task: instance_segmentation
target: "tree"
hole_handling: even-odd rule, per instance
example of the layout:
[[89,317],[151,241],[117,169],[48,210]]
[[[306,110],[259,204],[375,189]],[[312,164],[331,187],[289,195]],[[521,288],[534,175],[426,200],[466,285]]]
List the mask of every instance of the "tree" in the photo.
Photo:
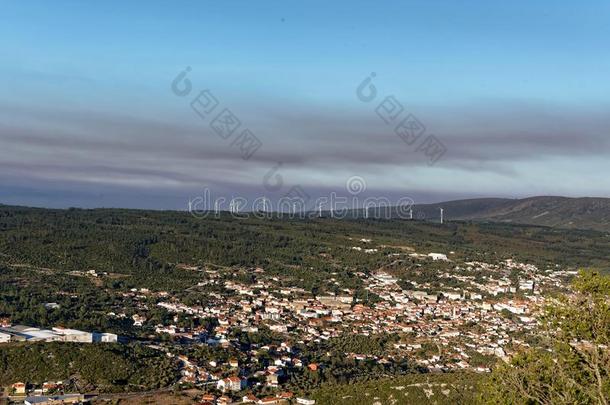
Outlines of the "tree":
[[510,363],[502,365],[495,369],[483,388],[482,402],[497,404],[593,404],[608,405],[610,397],[610,278],[591,271],[580,273],[572,284],[575,293],[556,298],[545,308],[541,317],[543,343],[540,347],[528,349],[514,356]]

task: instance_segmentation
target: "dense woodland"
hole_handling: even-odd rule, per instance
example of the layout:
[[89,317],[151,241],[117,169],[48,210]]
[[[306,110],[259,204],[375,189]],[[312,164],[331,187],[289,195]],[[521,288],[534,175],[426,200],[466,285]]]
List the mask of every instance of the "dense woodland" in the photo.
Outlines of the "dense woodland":
[[87,391],[112,392],[116,391],[149,390],[167,386],[177,381],[179,374],[173,360],[167,358],[164,353],[139,345],[56,343],[47,343],[0,345],[0,385],[9,385],[17,381],[24,381],[41,384],[47,381],[63,381],[70,388]]
[[361,238],[371,238],[379,245],[412,247],[421,251],[456,250],[461,256],[474,260],[512,257],[525,259],[543,265],[548,263],[608,268],[609,234],[603,232],[501,224],[456,222],[443,225],[420,221],[369,219],[334,220],[327,218],[303,219],[277,219],[235,218],[226,213],[201,219],[183,212],[104,209],[88,210],[56,210],[0,206],[0,259],[4,263],[35,266],[61,272],[94,269],[98,271],[131,275],[126,279],[118,279],[117,283],[179,289],[190,284],[197,277],[176,269],[178,263],[205,265],[252,267],[260,266],[295,279],[307,276],[306,284],[319,287],[327,272],[340,270],[367,271],[384,263],[383,254],[369,255],[348,249]]

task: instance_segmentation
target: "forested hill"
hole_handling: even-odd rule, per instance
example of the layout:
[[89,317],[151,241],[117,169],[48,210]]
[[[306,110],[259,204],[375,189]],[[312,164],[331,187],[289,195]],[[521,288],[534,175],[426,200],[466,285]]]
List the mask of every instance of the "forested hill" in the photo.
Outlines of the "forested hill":
[[[543,264],[563,264],[574,266],[608,267],[610,240],[607,233],[583,230],[564,230],[544,227],[490,223],[450,222],[443,225],[432,222],[391,219],[279,219],[235,218],[226,213],[201,219],[184,212],[107,209],[84,210],[76,209],[62,210],[0,206],[0,265],[31,266],[51,272],[85,271],[90,269],[129,276],[124,278],[116,277],[116,282],[137,286],[182,288],[197,280],[197,276],[179,269],[181,265],[239,267],[263,267],[268,271],[286,276],[288,282],[308,288],[324,288],[331,272],[348,282],[352,277],[341,269],[369,271],[384,263],[391,245],[426,253],[455,251],[460,258],[471,260],[492,260],[510,257]],[[375,255],[353,251],[363,238],[373,240],[372,244],[380,250]]]
[[[594,198],[588,197],[576,198],[549,196],[540,196],[521,199],[491,198],[483,198],[456,200],[427,204],[415,204],[412,208],[413,218],[433,222],[440,222],[440,208],[444,210],[444,219],[448,221],[470,221],[508,223],[544,226],[569,229],[590,229],[608,232],[610,228],[610,198]],[[377,206],[369,209],[369,217],[373,216],[388,218],[405,218],[409,216],[408,210],[404,206],[400,214],[397,207]],[[350,210],[350,217],[365,217],[362,209]]]
[[434,204],[416,205],[413,210],[421,215],[419,217],[438,220],[440,213],[439,208],[443,207],[445,218],[449,220],[479,220],[548,226],[575,229],[594,229],[604,231],[610,231],[610,198],[575,198],[546,196],[518,199],[484,198],[451,201]]

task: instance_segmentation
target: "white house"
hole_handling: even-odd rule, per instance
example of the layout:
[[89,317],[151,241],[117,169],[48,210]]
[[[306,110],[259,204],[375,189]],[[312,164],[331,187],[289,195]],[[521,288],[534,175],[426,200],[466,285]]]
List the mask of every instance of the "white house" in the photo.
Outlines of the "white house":
[[446,255],[445,254],[437,253],[430,253],[429,252],[428,257],[432,258],[435,261],[439,260],[448,261],[448,259]]
[[222,391],[239,391],[245,388],[247,384],[247,380],[235,376],[222,379],[217,382],[217,388]]

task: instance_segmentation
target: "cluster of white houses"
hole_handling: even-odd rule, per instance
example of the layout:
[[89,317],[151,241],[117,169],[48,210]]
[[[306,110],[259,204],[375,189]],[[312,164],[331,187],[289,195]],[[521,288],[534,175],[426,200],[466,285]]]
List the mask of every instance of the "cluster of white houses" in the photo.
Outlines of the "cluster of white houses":
[[[507,260],[496,263],[468,262],[456,264],[441,253],[422,254],[412,253],[408,255],[422,260],[447,262],[446,268],[437,270],[434,284],[423,280],[408,280],[409,289],[394,276],[384,271],[377,271],[370,274],[354,273],[362,280],[365,291],[365,299],[355,299],[353,290],[343,288],[335,295],[331,293],[321,296],[315,296],[301,288],[278,286],[278,277],[264,277],[263,269],[255,269],[259,276],[255,285],[244,285],[232,280],[222,280],[217,272],[208,272],[211,279],[206,282],[221,285],[233,294],[208,293],[211,300],[204,305],[189,306],[174,298],[160,301],[156,304],[170,312],[217,319],[219,325],[204,340],[209,344],[231,344],[228,333],[233,327],[253,333],[262,324],[290,339],[318,342],[346,334],[373,335],[379,333],[407,333],[413,344],[399,344],[391,355],[415,357],[424,362],[427,368],[442,371],[457,367],[480,371],[487,370],[469,358],[474,352],[506,359],[514,348],[525,343],[514,335],[522,335],[536,328],[535,313],[545,302],[540,290],[545,286],[564,286],[567,273],[556,269],[540,270],[534,265]],[[155,332],[196,339],[197,331],[170,325],[156,325]],[[276,365],[280,367],[304,364],[297,354],[273,354]],[[444,356],[428,358],[421,343],[429,342],[442,343]],[[377,302],[366,302],[370,292]],[[221,390],[230,384],[219,382]],[[393,258],[406,255],[392,253]],[[360,353],[345,353],[359,357]],[[329,281],[338,285],[332,277]]]

